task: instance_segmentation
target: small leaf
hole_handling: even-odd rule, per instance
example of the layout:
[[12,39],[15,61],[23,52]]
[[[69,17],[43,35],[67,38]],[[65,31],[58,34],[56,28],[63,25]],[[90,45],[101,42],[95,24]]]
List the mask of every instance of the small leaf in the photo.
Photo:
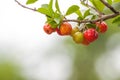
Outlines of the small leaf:
[[61,19],[59,18],[54,18],[54,21],[58,24],[59,24]]
[[48,9],[48,4],[42,4],[41,7],[44,8]]
[[101,2],[100,0],[90,0],[90,1],[94,6],[96,8],[100,11],[102,12],[105,7],[106,6],[102,3]]
[[27,0],[26,4],[32,4],[36,2],[37,1],[39,0]]
[[58,0],[56,0],[55,6],[58,12],[61,13],[58,2]]
[[52,15],[54,12],[52,7],[53,5],[53,0],[50,0],[50,1],[48,5],[49,10]]
[[37,11],[47,16],[52,17],[52,15],[47,8],[43,8],[41,7],[40,9],[39,7]]
[[46,23],[52,24],[51,25],[52,29],[54,26],[52,26],[56,24],[56,22],[52,19],[54,18],[47,17],[47,19]]
[[82,0],[81,3],[82,5],[87,7],[89,6],[86,6],[84,2]]
[[63,19],[63,16],[60,14],[56,12],[54,13],[52,18],[48,17],[47,18],[47,23],[51,24],[53,29],[54,28],[58,27],[59,24],[60,26],[60,24]]
[[90,9],[86,10],[84,14],[84,18],[88,16],[89,14],[90,16]]
[[73,6],[69,7],[66,13],[66,15],[69,15],[77,11],[78,9],[79,11],[79,6],[75,5],[71,5]]
[[77,20],[83,20],[83,18],[79,17],[78,16]]
[[115,18],[112,23],[116,23],[120,22],[120,15],[119,17]]
[[91,20],[96,18],[96,15],[92,15]]
[[55,28],[59,25],[53,20],[49,21],[46,22],[50,24],[52,28]]
[[49,5],[50,8],[52,8],[53,2],[53,0],[50,0]]
[[51,11],[50,8],[49,4],[42,4],[40,8],[39,7],[37,11],[47,16],[52,17],[52,16],[54,12]]
[[62,19],[62,16],[60,14],[56,13],[54,15],[54,20],[57,24],[61,24],[60,23]]
[[78,10],[75,12],[79,17],[83,18],[82,14],[80,10]]

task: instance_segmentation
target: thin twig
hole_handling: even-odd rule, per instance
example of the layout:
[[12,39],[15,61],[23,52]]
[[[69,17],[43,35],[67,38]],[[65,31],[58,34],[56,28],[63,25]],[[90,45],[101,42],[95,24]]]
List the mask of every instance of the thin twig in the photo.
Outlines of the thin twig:
[[19,1],[15,0],[15,2],[19,3],[17,4],[24,8],[34,11],[37,11],[36,8],[32,9],[34,8],[30,8],[21,4]]
[[103,0],[100,0],[105,6],[109,8],[112,12],[117,13],[119,12],[117,11],[113,8],[113,7]]
[[63,20],[63,22],[71,22],[84,23],[89,23],[87,22],[93,23],[103,20],[103,21],[106,20],[113,18],[119,15],[120,15],[120,12],[119,12],[115,14],[113,14],[105,15],[100,18],[93,20],[80,20],[82,21],[78,20],[75,20],[71,19],[73,20],[66,19],[68,20]]

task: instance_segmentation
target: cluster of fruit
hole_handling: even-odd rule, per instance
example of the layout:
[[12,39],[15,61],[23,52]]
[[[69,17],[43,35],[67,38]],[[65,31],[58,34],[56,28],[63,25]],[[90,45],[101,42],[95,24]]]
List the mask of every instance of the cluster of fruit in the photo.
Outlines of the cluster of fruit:
[[[98,37],[98,33],[105,33],[106,32],[108,27],[106,23],[103,21],[101,22],[97,22],[95,23],[96,27],[94,28],[87,28],[85,27],[81,30],[77,27],[72,28],[71,24],[67,23],[69,22],[64,22],[58,27],[60,28],[52,28],[50,24],[45,24],[43,28],[44,30],[47,34],[52,34],[50,33],[56,32],[60,35],[63,36],[70,35],[73,39],[75,42],[79,44],[80,43],[84,45],[88,45],[92,42],[96,40]],[[97,29],[99,30],[96,30]]]

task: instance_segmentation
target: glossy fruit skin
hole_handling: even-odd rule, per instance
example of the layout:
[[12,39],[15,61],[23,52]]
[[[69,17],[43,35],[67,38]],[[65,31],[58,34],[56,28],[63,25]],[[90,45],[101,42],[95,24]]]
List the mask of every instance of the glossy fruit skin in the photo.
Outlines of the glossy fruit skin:
[[78,27],[74,27],[71,32],[71,36],[73,36],[76,32],[80,32],[79,31]]
[[56,29],[51,27],[51,25],[47,23],[46,23],[43,28],[43,31],[44,29],[45,33],[50,34],[56,31]]
[[60,26],[60,27],[61,28],[57,29],[57,33],[60,35],[70,35],[72,30],[72,28],[71,24],[70,24],[67,22],[63,22]]
[[107,24],[103,21],[101,22],[96,22],[96,25],[99,29],[100,34],[101,33],[105,33],[106,32],[108,28]]
[[89,43],[95,41],[98,37],[98,33],[95,29],[91,28],[86,30],[85,30],[83,34],[84,34],[84,36],[85,40],[89,42]]
[[88,42],[85,38],[82,42],[82,44],[87,46],[91,43],[89,42]]
[[77,43],[81,43],[84,39],[83,33],[81,32],[78,32],[74,33],[72,37],[73,37],[73,40]]

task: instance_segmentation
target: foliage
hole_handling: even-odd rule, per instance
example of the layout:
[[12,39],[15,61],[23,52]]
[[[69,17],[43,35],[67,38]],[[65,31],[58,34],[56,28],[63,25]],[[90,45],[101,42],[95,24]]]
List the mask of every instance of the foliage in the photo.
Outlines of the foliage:
[[29,0],[25,3],[27,4],[31,4],[36,2],[38,0]]
[[[106,1],[102,0],[80,0],[80,4],[85,5],[83,6],[87,7],[87,10],[83,11],[80,10],[80,6],[78,5],[72,5],[66,10],[65,14],[62,13],[60,9],[58,0],[55,0],[55,4],[54,2],[53,4],[54,0],[50,0],[50,2],[46,4],[42,4],[41,7],[36,10],[38,12],[45,15],[47,19],[46,22],[46,23],[50,24],[52,28],[56,28],[57,26],[59,29],[60,24],[65,21],[70,21],[77,22],[78,24],[83,23],[88,23],[92,22],[92,23],[102,20],[110,19],[117,16],[120,14],[120,12],[119,12],[112,7],[111,5],[116,4],[114,3],[119,3],[120,1],[120,0],[104,0]],[[116,12],[116,13],[118,12],[119,14],[117,15],[116,14],[109,16],[109,14],[106,14],[107,17],[108,15],[107,19],[106,17],[101,17],[99,16],[103,16],[105,15],[104,12],[103,12],[106,7],[110,9],[112,12]],[[66,17],[67,16],[71,15],[72,14],[74,13],[77,14],[77,19],[71,20],[67,20]],[[29,5],[27,4],[32,4],[38,1],[39,0],[27,0],[26,4]],[[113,19],[113,23],[115,23],[119,21],[120,21],[119,19],[118,21],[119,17],[116,21],[116,17],[114,21]],[[88,3],[92,3],[92,5],[91,5]],[[55,7],[55,10],[52,8]],[[95,11],[93,14],[93,10]]]

